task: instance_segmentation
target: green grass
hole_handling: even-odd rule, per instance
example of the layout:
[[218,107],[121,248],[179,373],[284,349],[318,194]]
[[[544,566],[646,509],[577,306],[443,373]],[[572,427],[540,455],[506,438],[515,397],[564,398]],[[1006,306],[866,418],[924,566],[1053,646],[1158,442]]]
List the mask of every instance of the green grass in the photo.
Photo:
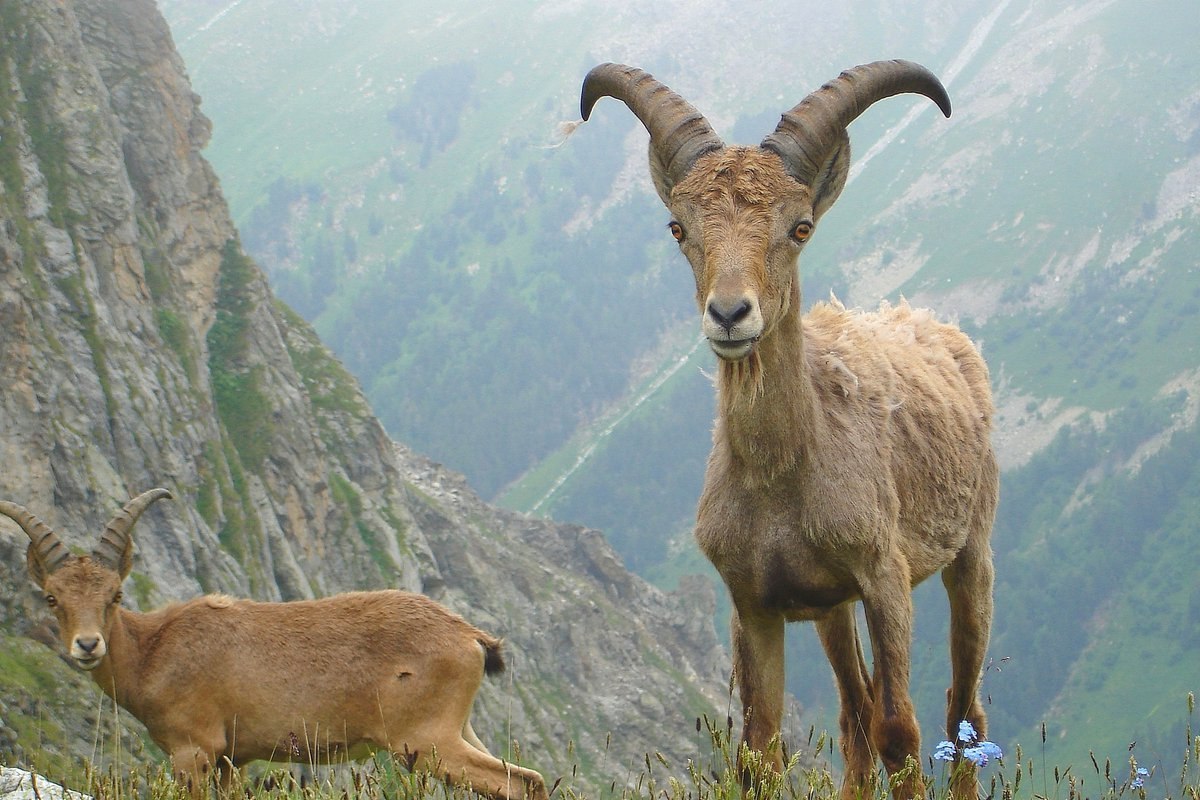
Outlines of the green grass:
[[[658,752],[648,752],[640,763],[629,765],[610,764],[606,750],[585,756],[567,742],[567,753],[589,763],[587,776],[575,764],[563,775],[544,774],[552,797],[579,800],[831,800],[838,797],[839,778],[829,767],[836,745],[831,737],[810,730],[807,740],[789,757],[782,774],[770,769],[761,755],[736,746],[728,721],[697,718],[695,735],[699,754],[685,763],[671,763]],[[1182,766],[1177,776],[1141,764],[1133,753],[1125,763],[1100,762],[1093,758],[1082,768],[1062,767],[1045,762],[1045,732],[1035,755],[1017,745],[1013,752],[978,769],[981,796],[990,800],[1029,798],[1033,800],[1145,800],[1150,797],[1172,800],[1200,800],[1200,736],[1193,730],[1194,696],[1189,694],[1187,730],[1181,731]],[[425,772],[412,773],[385,754],[377,754],[365,762],[328,767],[286,768],[280,765],[260,765],[235,776],[232,797],[319,800],[358,797],[431,797],[462,799],[475,796],[462,788],[449,788]],[[82,783],[67,783],[99,798],[141,797],[151,800],[176,800],[186,794],[170,780],[165,764],[133,766],[120,767],[104,763],[85,764]],[[928,759],[921,766],[910,762],[910,769],[923,768],[926,800],[947,800],[952,772],[962,765]],[[885,800],[890,797],[888,779],[881,774],[861,800]],[[752,790],[743,789],[743,777],[748,775]],[[537,767],[517,754],[523,765]]]

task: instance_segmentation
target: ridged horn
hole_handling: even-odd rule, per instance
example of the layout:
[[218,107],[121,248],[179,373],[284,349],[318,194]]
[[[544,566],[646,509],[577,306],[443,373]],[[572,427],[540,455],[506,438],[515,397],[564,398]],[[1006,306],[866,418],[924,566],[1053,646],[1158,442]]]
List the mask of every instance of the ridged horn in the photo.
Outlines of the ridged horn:
[[581,116],[586,122],[597,100],[605,96],[613,97],[625,103],[649,132],[652,152],[662,171],[656,182],[661,180],[660,193],[665,189],[666,193],[687,174],[695,160],[706,153],[724,148],[724,144],[703,116],[689,103],[645,71],[621,64],[605,63],[593,68],[584,79],[581,95]]
[[772,151],[781,157],[789,173],[802,184],[811,186],[828,158],[840,141],[847,126],[875,102],[901,93],[915,93],[923,95],[935,102],[946,117],[951,115],[950,99],[939,79],[923,66],[910,61],[893,60],[872,62],[849,69],[811,94],[783,115],[775,131],[763,140],[761,147]]
[[163,488],[157,488],[147,491],[130,500],[109,522],[92,554],[95,560],[112,568],[119,569],[128,544],[131,528],[148,506],[160,499],[174,497],[169,491]]
[[24,531],[31,541],[38,559],[47,574],[53,572],[67,560],[71,554],[55,532],[39,518],[20,505],[6,501],[0,501],[0,513],[13,519]]

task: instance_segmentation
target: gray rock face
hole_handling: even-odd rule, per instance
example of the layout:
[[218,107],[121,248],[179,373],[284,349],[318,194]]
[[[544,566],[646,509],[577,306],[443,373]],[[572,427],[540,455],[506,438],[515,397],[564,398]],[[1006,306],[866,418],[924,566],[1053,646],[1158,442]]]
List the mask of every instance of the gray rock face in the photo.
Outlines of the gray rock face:
[[[426,504],[414,504],[416,523],[436,555],[439,577],[424,584],[425,592],[452,607],[477,609],[472,620],[507,637],[511,678],[484,687],[479,713],[483,728],[492,732],[513,727],[526,753],[557,753],[566,760],[568,743],[596,755],[608,748],[611,763],[637,767],[646,753],[658,751],[669,758],[682,758],[699,750],[694,720],[701,714],[724,717],[727,704],[728,657],[718,643],[711,622],[717,602],[710,584],[703,580],[685,581],[677,593],[663,593],[626,571],[600,532],[576,526],[566,526],[490,508],[469,489],[461,477],[397,444],[397,459],[414,492],[427,498]],[[524,709],[514,709],[513,699],[529,698]],[[526,719],[519,725],[513,711]]]
[[[89,548],[107,519],[126,499],[154,485],[170,488],[177,499],[151,508],[136,529],[137,554],[127,602],[143,609],[211,590],[284,601],[361,588],[395,587],[426,592],[508,640],[511,670],[484,691],[475,727],[499,753],[514,755],[507,742],[519,741],[521,759],[554,777],[582,759],[625,769],[655,750],[680,764],[698,749],[695,716],[725,714],[726,659],[711,625],[714,596],[705,583],[685,584],[678,595],[662,593],[627,572],[599,532],[496,511],[479,500],[462,479],[391,442],[348,375],[300,318],[275,301],[258,268],[243,255],[216,178],[200,153],[211,132],[153,0],[4,3],[0,23],[0,461],[0,497],[19,502],[44,518],[73,548]],[[0,760],[12,761],[34,743],[74,759],[88,753],[92,732],[81,709],[96,708],[96,691],[60,662],[22,644],[6,656],[22,666],[0,677],[5,695],[39,698],[48,684],[59,688],[61,736],[50,734],[36,703],[6,706]],[[50,617],[24,573],[25,535],[6,519],[0,521],[0,637],[9,642],[54,641]]]

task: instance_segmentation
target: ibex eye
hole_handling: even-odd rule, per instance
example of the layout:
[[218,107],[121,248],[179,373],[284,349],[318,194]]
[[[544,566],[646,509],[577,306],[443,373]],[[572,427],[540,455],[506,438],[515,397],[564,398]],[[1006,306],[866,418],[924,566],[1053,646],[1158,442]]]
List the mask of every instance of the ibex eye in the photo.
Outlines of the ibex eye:
[[792,231],[791,236],[793,240],[799,243],[803,243],[807,241],[811,235],[813,228],[812,222],[807,220],[802,220],[796,224]]
[[45,601],[49,607],[55,607],[58,601],[56,597],[52,595],[45,595]]
[[681,224],[675,221],[671,221],[668,226],[671,233],[677,242],[682,242],[685,238],[685,233]]
[[115,605],[120,604],[123,598],[123,593],[118,591],[114,596],[112,602]]

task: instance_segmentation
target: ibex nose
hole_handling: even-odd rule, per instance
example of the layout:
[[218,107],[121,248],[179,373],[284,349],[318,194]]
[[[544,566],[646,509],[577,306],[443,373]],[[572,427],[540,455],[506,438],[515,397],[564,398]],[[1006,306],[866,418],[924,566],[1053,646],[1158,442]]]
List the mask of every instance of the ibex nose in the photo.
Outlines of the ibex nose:
[[728,303],[722,303],[714,299],[708,303],[707,312],[712,319],[728,333],[739,322],[744,319],[752,311],[752,305],[746,298],[742,297]]
[[78,637],[75,641],[76,646],[86,654],[90,655],[94,653],[100,642],[100,637]]

